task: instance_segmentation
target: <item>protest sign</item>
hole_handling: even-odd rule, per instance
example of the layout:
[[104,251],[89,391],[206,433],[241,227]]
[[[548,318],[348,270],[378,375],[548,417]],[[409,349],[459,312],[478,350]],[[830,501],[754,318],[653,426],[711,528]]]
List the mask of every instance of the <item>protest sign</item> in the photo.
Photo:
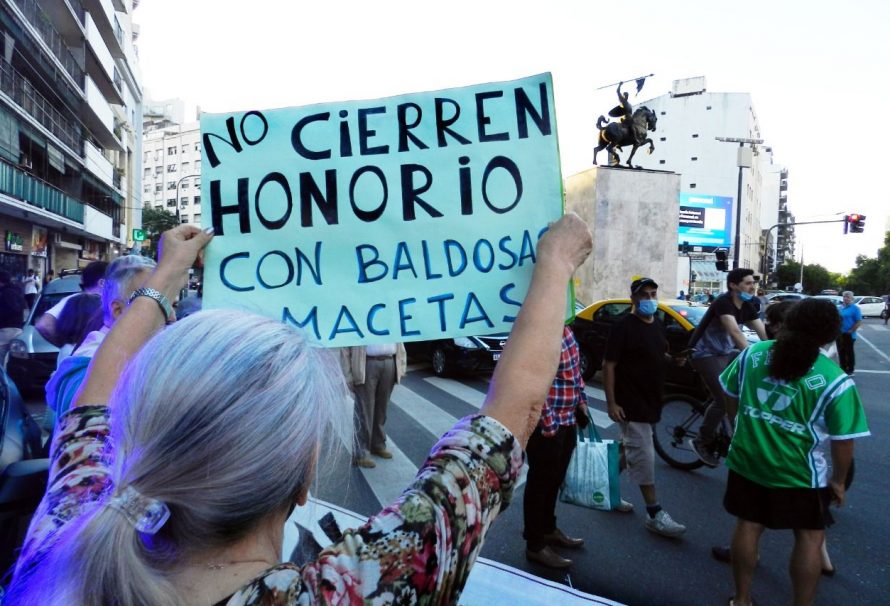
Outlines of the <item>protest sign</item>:
[[261,313],[304,328],[324,346],[341,346],[508,332],[528,288],[541,232],[562,214],[563,201],[551,76],[544,74],[519,80],[388,98],[242,113],[202,115],[202,222],[217,231],[205,258],[204,308],[233,307]]

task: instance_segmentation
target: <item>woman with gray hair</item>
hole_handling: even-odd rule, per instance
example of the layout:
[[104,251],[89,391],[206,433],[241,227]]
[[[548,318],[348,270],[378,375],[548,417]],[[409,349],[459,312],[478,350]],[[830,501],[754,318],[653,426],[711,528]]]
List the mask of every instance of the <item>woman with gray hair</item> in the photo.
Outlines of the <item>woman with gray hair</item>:
[[568,280],[591,250],[590,232],[577,216],[567,215],[539,240],[533,279],[479,415],[464,418],[436,444],[415,479],[398,500],[302,567],[280,562],[283,524],[294,507],[305,503],[324,444],[333,436],[352,434],[345,385],[336,360],[328,351],[310,347],[302,333],[281,323],[240,312],[201,312],[161,332],[173,318],[168,301],[178,293],[186,273],[212,235],[184,225],[163,236],[161,261],[106,338],[93,361],[85,384],[54,439],[48,491],[32,523],[8,596],[10,604],[120,605],[169,604],[287,605],[325,603],[456,603],[492,521],[508,504],[522,464],[522,450],[536,424],[558,362]]

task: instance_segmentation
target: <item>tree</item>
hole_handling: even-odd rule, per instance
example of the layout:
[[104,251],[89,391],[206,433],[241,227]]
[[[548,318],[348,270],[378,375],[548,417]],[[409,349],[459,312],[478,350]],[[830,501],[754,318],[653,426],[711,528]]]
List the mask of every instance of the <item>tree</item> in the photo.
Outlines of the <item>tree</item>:
[[873,258],[862,255],[857,256],[856,265],[849,275],[846,280],[846,288],[858,294],[866,294],[881,295],[890,293],[890,231],[885,236],[883,247],[877,251],[877,256]]
[[[803,289],[805,293],[815,295],[826,289],[836,289],[840,287],[840,275],[831,273],[823,266],[816,264],[805,264],[803,270]],[[791,288],[800,281],[800,263],[790,261],[777,268],[776,274],[779,287],[785,289]]]
[[162,233],[176,227],[179,223],[175,215],[164,209],[144,208],[142,218],[143,228],[146,237],[149,241],[149,256],[153,258],[157,258],[158,242]]

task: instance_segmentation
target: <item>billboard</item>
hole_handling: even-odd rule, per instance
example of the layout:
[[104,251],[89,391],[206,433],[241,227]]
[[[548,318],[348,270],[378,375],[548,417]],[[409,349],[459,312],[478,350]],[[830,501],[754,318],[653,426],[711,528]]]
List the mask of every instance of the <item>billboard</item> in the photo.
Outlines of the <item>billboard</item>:
[[682,246],[684,241],[693,247],[701,247],[710,249],[721,248],[730,246],[732,238],[732,226],[731,222],[733,198],[729,197],[686,193],[680,193],[680,199],[678,245]]

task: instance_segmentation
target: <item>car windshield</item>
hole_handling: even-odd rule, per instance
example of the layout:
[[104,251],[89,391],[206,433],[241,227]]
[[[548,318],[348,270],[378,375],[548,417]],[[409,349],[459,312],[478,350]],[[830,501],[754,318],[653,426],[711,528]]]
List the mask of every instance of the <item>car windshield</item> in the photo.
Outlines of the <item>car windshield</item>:
[[679,306],[670,306],[674,311],[688,321],[694,326],[697,326],[704,316],[708,308],[701,307],[677,305]]
[[36,311],[31,317],[31,324],[35,323],[43,314],[54,306],[63,299],[77,293],[65,292],[54,292],[50,293],[43,293],[40,297]]

